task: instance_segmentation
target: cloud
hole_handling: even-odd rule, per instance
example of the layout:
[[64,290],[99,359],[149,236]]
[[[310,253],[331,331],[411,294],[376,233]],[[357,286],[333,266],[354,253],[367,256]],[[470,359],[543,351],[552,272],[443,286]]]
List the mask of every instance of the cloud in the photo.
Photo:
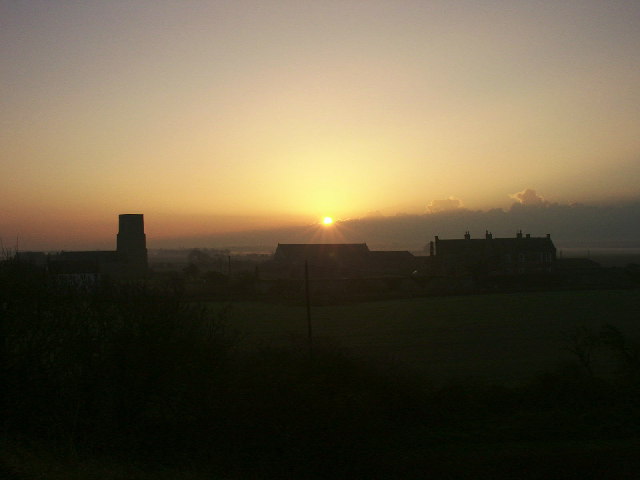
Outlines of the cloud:
[[446,199],[436,199],[431,201],[427,206],[427,211],[430,213],[437,213],[460,209],[463,205],[461,200],[454,197],[450,197]]
[[[477,211],[460,208],[437,214],[395,216],[391,215],[377,218],[345,220],[342,231],[345,243],[359,243],[366,242],[371,250],[383,249],[422,251],[424,245],[436,235],[442,238],[463,238],[464,231],[470,231],[472,238],[482,238],[486,230],[493,232],[495,238],[510,238],[519,230],[538,238],[549,233],[557,248],[632,248],[636,253],[640,248],[640,199],[616,205],[547,204],[544,208],[527,207],[515,202],[516,207],[506,211],[498,208],[485,211]],[[226,248],[237,250],[241,247],[248,247],[254,251],[273,252],[279,243],[307,243],[317,241],[313,236],[318,229],[303,225],[270,229],[202,235],[197,237],[167,238],[152,238],[152,248],[171,248],[184,246]]]
[[524,190],[510,195],[510,197],[516,200],[521,204],[527,206],[545,206],[549,203],[541,196],[537,194],[535,190],[528,188]]
[[364,216],[364,218],[381,218],[385,216],[378,210],[375,211],[373,211],[367,212]]

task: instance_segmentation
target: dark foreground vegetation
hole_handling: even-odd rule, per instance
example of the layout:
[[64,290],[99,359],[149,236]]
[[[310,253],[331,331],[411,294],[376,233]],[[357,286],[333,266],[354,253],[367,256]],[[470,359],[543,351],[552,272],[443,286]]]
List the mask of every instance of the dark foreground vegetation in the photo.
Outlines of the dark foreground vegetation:
[[[0,263],[0,314],[2,333],[2,465],[0,473],[17,478],[404,478],[628,478],[640,468],[640,351],[616,326],[605,324],[599,329],[579,328],[565,332],[565,346],[574,354],[574,364],[559,371],[544,373],[525,385],[508,387],[470,382],[433,386],[426,379],[398,368],[363,362],[336,347],[315,347],[312,355],[305,343],[241,349],[243,340],[227,323],[224,309],[211,310],[183,300],[179,284],[150,290],[143,285],[105,285],[85,290],[55,281],[42,272],[13,262]],[[30,462],[44,450],[67,467],[96,464],[91,461],[99,457],[114,467],[97,471],[64,470],[56,477],[54,467],[42,472]],[[593,360],[603,358],[612,363],[614,375],[600,376]]]

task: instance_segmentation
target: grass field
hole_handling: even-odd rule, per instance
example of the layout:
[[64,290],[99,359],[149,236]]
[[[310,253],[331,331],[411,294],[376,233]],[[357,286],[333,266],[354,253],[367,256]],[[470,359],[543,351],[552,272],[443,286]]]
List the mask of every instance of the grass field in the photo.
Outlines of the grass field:
[[[0,478],[187,478],[318,478],[632,478],[640,467],[636,451],[640,443],[640,348],[627,342],[640,338],[640,291],[634,290],[551,292],[421,298],[311,307],[315,356],[308,358],[306,306],[253,302],[213,303],[211,311],[166,294],[133,289],[93,298],[52,295],[42,305],[46,315],[32,315],[31,302],[7,303],[16,321],[7,323],[12,354],[4,372],[8,389],[5,429],[0,436]],[[567,350],[567,333],[577,330],[597,339],[594,372],[579,366],[578,357]],[[604,337],[606,324],[615,326],[623,335]],[[604,377],[614,365],[621,369],[614,382]],[[217,319],[216,310],[231,328],[228,332]]]
[[[314,344],[335,346],[346,350],[352,355],[378,362],[388,362],[427,376],[435,382],[464,380],[508,384],[524,382],[545,371],[556,369],[565,362],[575,360],[566,350],[562,333],[584,326],[596,330],[607,323],[617,326],[629,339],[640,339],[640,292],[636,290],[566,291],[420,298],[327,306],[311,306]],[[307,334],[306,309],[304,305],[284,305],[246,302],[233,303],[228,315],[231,325],[243,334],[245,345],[265,343],[273,345],[299,343],[301,348],[305,345]]]

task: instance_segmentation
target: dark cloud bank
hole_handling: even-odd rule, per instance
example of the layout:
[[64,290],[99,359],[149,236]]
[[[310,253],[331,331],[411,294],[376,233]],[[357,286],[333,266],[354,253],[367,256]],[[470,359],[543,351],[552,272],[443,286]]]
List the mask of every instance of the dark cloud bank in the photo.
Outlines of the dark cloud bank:
[[496,209],[485,211],[474,211],[462,208],[417,215],[377,216],[336,222],[335,226],[341,237],[321,237],[322,226],[306,226],[216,235],[178,240],[182,246],[239,247],[249,247],[256,250],[273,251],[278,243],[297,243],[339,241],[346,242],[365,242],[373,249],[407,249],[420,252],[436,234],[442,238],[461,238],[468,229],[473,237],[482,237],[487,229],[496,237],[512,237],[518,230],[537,236],[551,235],[558,248],[640,248],[640,201],[612,206],[592,206],[580,204],[567,205],[553,204],[537,200],[529,194],[521,192],[521,198],[514,197],[517,201],[508,210]]

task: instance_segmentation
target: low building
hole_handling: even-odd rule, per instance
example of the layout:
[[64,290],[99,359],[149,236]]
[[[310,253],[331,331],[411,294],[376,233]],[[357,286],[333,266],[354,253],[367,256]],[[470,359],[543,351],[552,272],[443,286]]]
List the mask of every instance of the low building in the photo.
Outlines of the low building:
[[520,230],[515,237],[507,238],[494,238],[492,234],[487,231],[484,238],[473,239],[467,231],[462,239],[440,239],[437,235],[430,245],[430,256],[427,263],[431,274],[450,276],[457,275],[491,276],[548,273],[553,271],[556,260],[556,249],[548,233],[545,237],[533,237],[529,234],[523,235]]
[[275,276],[289,278],[297,278],[302,276],[306,264],[315,278],[346,278],[400,275],[410,275],[416,267],[416,258],[409,251],[371,251],[365,242],[356,244],[278,244],[272,261],[261,267],[261,271]]
[[144,232],[144,222],[142,214],[121,214],[119,218],[119,230],[117,236],[117,248],[113,251],[64,251],[56,253],[32,252],[16,252],[16,260],[49,270],[52,275],[68,280],[72,283],[97,283],[101,277],[106,276],[116,279],[137,279],[146,276],[148,268],[147,261],[146,236]]

